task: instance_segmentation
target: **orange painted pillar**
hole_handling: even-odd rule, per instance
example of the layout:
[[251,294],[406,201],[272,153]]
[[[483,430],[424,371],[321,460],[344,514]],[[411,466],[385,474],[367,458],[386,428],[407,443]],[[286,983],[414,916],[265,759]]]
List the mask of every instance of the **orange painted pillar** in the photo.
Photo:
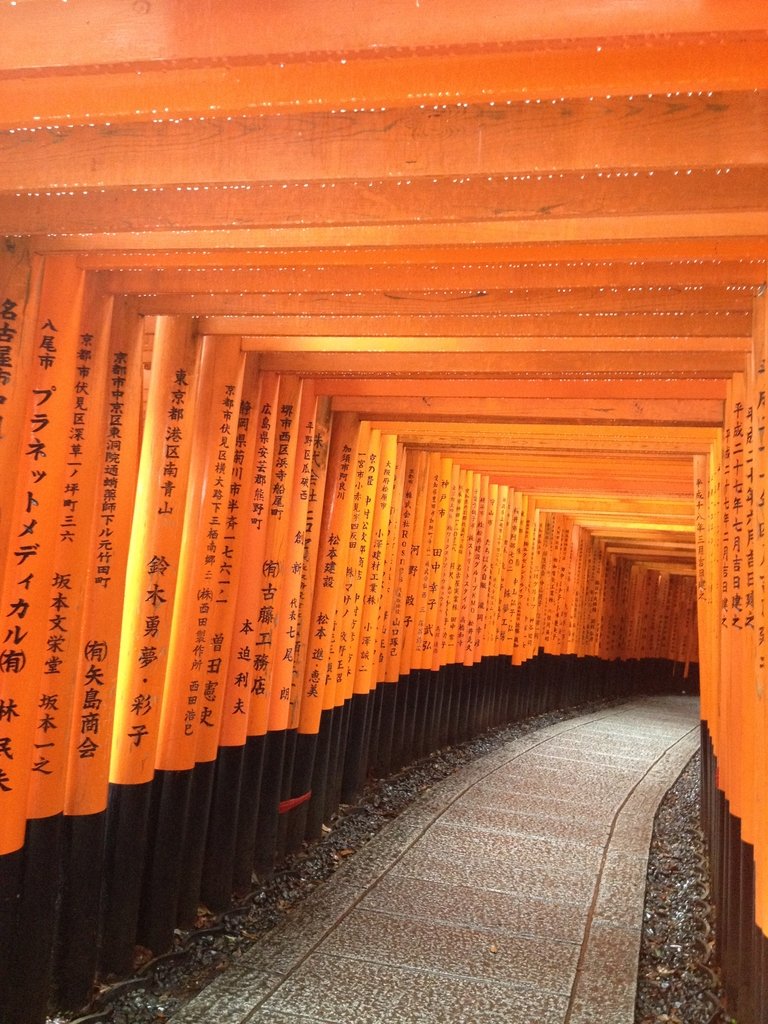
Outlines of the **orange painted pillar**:
[[[312,571],[307,559],[312,550],[307,543],[307,530],[310,514],[312,486],[311,479],[317,412],[317,400],[311,382],[304,381],[299,413],[296,460],[288,524],[288,545],[285,558],[286,579],[276,625],[277,655],[272,681],[272,700],[278,699],[278,716],[270,720],[270,729],[281,728],[285,735],[284,760],[278,806],[278,827],[276,853],[284,852],[287,830],[287,816],[294,805],[292,786],[297,730],[300,713],[300,689],[297,685],[297,671],[301,671],[302,647],[302,621],[307,613],[303,603],[307,598],[307,574]],[[295,796],[301,799],[306,791]],[[271,715],[275,706],[274,702],[270,709]]]
[[367,677],[358,682],[358,653],[364,621],[366,585],[371,554],[372,534],[381,459],[381,432],[377,429],[366,430],[367,440],[358,450],[355,496],[349,542],[350,550],[345,583],[344,608],[342,612],[339,653],[343,653],[344,672],[343,687],[344,702],[348,710],[343,768],[341,775],[341,800],[346,803],[354,802],[358,797],[364,775],[365,734],[368,723],[368,686]]
[[81,574],[92,545],[92,528],[100,467],[98,463],[105,395],[111,303],[86,287],[77,347],[74,385],[70,394],[66,428],[65,474],[60,505],[56,512],[57,539],[48,605],[50,610],[45,642],[46,656],[39,688],[39,713],[34,745],[39,752],[36,770],[32,773],[28,801],[29,819],[47,818],[63,811],[71,735],[74,749],[84,737],[83,724],[74,734],[71,729],[80,636],[83,625],[83,593]]
[[[260,873],[271,870],[275,858],[278,828],[278,812],[284,771],[286,734],[290,716],[291,677],[288,671],[293,654],[294,602],[298,600],[301,572],[292,572],[297,560],[295,537],[291,535],[291,507],[299,492],[301,464],[298,458],[302,420],[306,415],[306,406],[302,407],[304,383],[300,378],[286,377],[281,380],[278,401],[276,442],[267,505],[267,532],[265,553],[261,565],[256,567],[260,602],[254,639],[255,663],[259,666],[260,692],[254,693],[254,700],[266,730],[256,836],[255,867]],[[308,386],[308,399],[314,408],[315,397]]]
[[85,1006],[96,973],[109,771],[128,546],[131,532],[138,467],[142,384],[142,324],[131,302],[118,298],[113,305],[104,379],[106,396],[94,462],[97,473],[97,490],[92,505],[94,522],[82,567],[83,621],[76,653],[72,731],[66,780],[60,919],[61,949],[58,976],[58,997],[63,1006]]
[[449,673],[441,671],[444,665],[442,645],[442,637],[447,627],[447,616],[449,612],[449,594],[453,564],[454,531],[459,477],[459,467],[455,469],[453,460],[441,458],[439,465],[436,518],[432,546],[431,561],[432,577],[429,584],[429,599],[423,649],[424,653],[423,668],[428,671],[432,699],[431,730],[429,737],[428,750],[435,750],[447,742],[446,735],[447,714],[451,705],[449,679]]
[[414,600],[414,628],[411,635],[411,652],[410,659],[416,699],[413,712],[414,722],[414,753],[421,757],[431,748],[432,740],[431,733],[435,696],[436,681],[431,671],[431,647],[434,630],[434,617],[431,612],[436,603],[435,588],[439,588],[440,578],[443,566],[442,559],[435,556],[435,544],[442,544],[437,536],[440,525],[438,507],[441,488],[441,455],[432,451],[428,456],[425,486],[421,494],[425,507],[424,523],[420,542],[419,563]]
[[159,953],[170,947],[176,925],[189,918],[189,903],[197,907],[200,867],[206,832],[213,771],[196,766],[196,761],[212,767],[218,740],[224,684],[221,651],[230,634],[225,615],[229,599],[226,582],[222,583],[220,560],[224,549],[225,503],[233,461],[237,410],[239,406],[244,363],[239,337],[205,337],[200,339],[200,359],[190,461],[173,609],[159,721],[147,863],[145,869],[143,904],[138,937],[141,944]]
[[312,598],[297,743],[297,781],[313,794],[308,808],[306,829],[309,838],[320,835],[333,788],[329,776],[329,764],[335,770],[342,711],[336,700],[336,683],[337,665],[333,640],[339,614],[342,606],[349,548],[343,539],[348,538],[354,498],[354,469],[360,425],[355,414],[339,413],[333,415],[325,490],[318,536],[318,561]]
[[398,442],[396,449],[390,513],[385,548],[383,578],[383,593],[379,617],[375,672],[378,680],[376,719],[377,723],[377,740],[371,763],[378,775],[385,776],[391,772],[393,736],[397,713],[397,685],[399,677],[395,661],[390,655],[392,647],[392,633],[396,615],[396,603],[399,591],[402,514],[406,474],[406,459],[404,446]]
[[256,840],[256,832],[268,709],[264,670],[255,642],[258,638],[261,591],[258,573],[266,556],[269,491],[278,425],[279,375],[271,373],[258,374],[256,361],[251,356],[246,366],[240,427],[240,461],[236,459],[233,485],[238,491],[230,497],[236,504],[236,559],[233,580],[235,603],[232,641],[230,645],[221,736],[222,760],[226,759],[229,768],[223,769],[215,800],[223,815],[235,822],[232,852],[221,851],[227,865],[213,863],[207,885],[214,904],[227,900],[231,890],[241,893],[250,890]]
[[130,966],[138,919],[147,836],[150,797],[156,754],[180,558],[195,415],[199,346],[188,318],[160,317],[157,322],[136,495],[136,503],[128,559],[110,774],[111,785],[106,874],[102,968],[123,974]]
[[[3,565],[2,591],[3,643],[0,652],[0,938],[0,946],[5,952],[0,969],[0,1018],[13,1024],[40,1017],[45,1008],[49,959],[44,944],[53,913],[49,877],[58,869],[58,822],[27,822],[33,778],[47,774],[56,759],[46,756],[54,748],[66,752],[66,738],[58,742],[45,733],[67,733],[69,720],[58,721],[58,706],[66,694],[47,686],[46,671],[58,668],[56,651],[51,649],[51,623],[67,627],[66,609],[52,606],[52,590],[62,527],[62,508],[71,458],[72,400],[75,384],[84,277],[72,257],[47,258],[37,299],[26,312],[20,335],[5,335],[13,350],[21,337],[16,368],[27,367],[27,376],[10,377],[9,445],[20,439],[18,464],[7,467]],[[31,929],[28,922],[39,916],[39,928]],[[15,313],[17,307],[5,306],[6,318]],[[24,412],[14,428],[11,423],[23,406]],[[3,323],[13,329],[18,321],[7,319]],[[60,783],[62,759],[55,763]]]
[[29,790],[33,772],[43,773],[47,769],[46,752],[35,737],[48,709],[39,707],[46,662],[52,655],[47,641],[52,613],[51,588],[60,533],[62,497],[67,473],[72,412],[71,398],[75,377],[84,278],[71,259],[51,256],[45,266],[37,310],[30,317],[29,334],[24,343],[33,350],[31,372],[27,382],[21,458],[9,514],[9,543],[4,567],[2,602],[6,633],[0,659],[0,751],[0,856],[20,849],[24,842]]
[[[314,619],[313,598],[319,563],[326,483],[329,465],[331,422],[331,401],[325,397],[318,400],[314,430],[310,436],[305,424],[302,479],[307,480],[308,492],[300,600],[299,635],[292,672],[291,755],[290,787],[281,804],[281,813],[289,816],[285,820],[283,845],[290,851],[300,848],[307,829],[309,803],[312,798],[312,773],[321,715],[323,695],[318,685],[315,689],[306,685],[308,668],[314,649],[311,645],[316,628]],[[301,731],[302,724],[314,726],[309,733]]]
[[755,300],[753,331],[753,354],[750,386],[752,413],[752,461],[749,481],[751,488],[753,564],[751,586],[754,600],[752,635],[752,671],[754,675],[755,724],[755,762],[754,766],[755,792],[755,898],[756,922],[764,938],[768,938],[768,790],[756,780],[768,778],[768,665],[766,659],[766,582],[765,571],[766,549],[765,495],[766,475],[766,360],[768,356],[768,311],[764,294]]
[[401,742],[398,757],[400,763],[408,763],[414,757],[418,741],[417,727],[420,681],[414,656],[415,640],[419,625],[419,602],[423,564],[425,556],[424,540],[428,522],[428,502],[426,498],[429,458],[426,452],[419,451],[413,454],[413,464],[406,485],[407,490],[404,508],[407,519],[406,526],[408,534],[406,546],[401,599],[401,625],[399,635],[399,676],[402,681],[401,722]]
[[[0,473],[5,481],[15,480],[28,427],[29,383],[36,368],[34,335],[44,263],[41,257],[32,255],[25,239],[8,239],[11,244],[3,247],[0,257]],[[13,493],[9,482],[3,501],[4,514],[0,516],[0,551],[7,552],[11,527],[10,503]]]
[[[379,436],[377,448],[369,453],[365,498],[367,502],[373,485],[373,506],[368,505],[361,525],[359,543],[361,552],[359,571],[363,581],[362,604],[356,642],[356,656],[353,662],[353,692],[343,798],[349,800],[362,789],[368,769],[371,740],[374,724],[377,657],[379,636],[380,611],[383,595],[383,577],[392,501],[392,494],[398,438],[392,433]],[[372,443],[376,432],[372,431]]]
[[[75,354],[75,376],[68,390],[68,409],[65,422],[64,480],[58,506],[55,510],[56,546],[47,603],[49,613],[45,639],[46,654],[38,692],[38,716],[27,808],[29,820],[23,889],[18,910],[21,932],[14,947],[20,960],[17,982],[23,989],[25,973],[36,990],[48,990],[58,915],[62,935],[78,927],[72,919],[72,873],[80,874],[86,865],[72,862],[65,852],[64,803],[70,754],[86,740],[87,750],[98,730],[100,715],[95,713],[77,730],[72,729],[80,640],[84,619],[83,569],[91,549],[94,512],[100,468],[98,462],[103,420],[111,300],[98,296],[90,280],[86,286]],[[86,914],[80,916],[95,934],[98,888]],[[77,938],[66,945],[70,956]]]
[[65,814],[75,817],[99,814],[106,809],[118,658],[121,638],[121,619],[138,468],[142,378],[141,323],[130,303],[119,299],[113,307],[105,373],[106,405],[95,461],[98,469],[98,484],[93,505],[95,521],[85,561],[83,626],[79,640],[72,728],[75,737],[70,747],[66,784]]
[[468,571],[467,547],[470,524],[471,498],[473,473],[459,466],[457,484],[454,536],[452,546],[448,596],[446,602],[446,624],[441,644],[443,662],[449,666],[450,705],[447,717],[448,742],[454,743],[461,737],[464,723],[464,699],[465,683],[463,665],[459,655],[461,618],[465,576]]

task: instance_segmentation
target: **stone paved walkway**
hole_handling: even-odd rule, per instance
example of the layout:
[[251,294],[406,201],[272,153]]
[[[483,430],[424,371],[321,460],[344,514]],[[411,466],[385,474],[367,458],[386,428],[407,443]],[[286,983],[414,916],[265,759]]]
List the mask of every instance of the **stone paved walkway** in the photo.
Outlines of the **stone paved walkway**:
[[509,743],[438,784],[390,824],[235,965],[173,1017],[173,1024],[580,1024],[632,1024],[648,849],[656,807],[698,746],[698,705],[692,697],[661,697],[637,701],[551,726]]

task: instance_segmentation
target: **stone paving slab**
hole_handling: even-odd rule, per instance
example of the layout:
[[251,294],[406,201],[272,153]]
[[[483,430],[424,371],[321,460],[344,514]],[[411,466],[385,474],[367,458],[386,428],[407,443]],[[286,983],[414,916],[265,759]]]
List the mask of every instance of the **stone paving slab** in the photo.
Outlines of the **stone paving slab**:
[[173,1024],[543,1024],[632,1024],[648,850],[655,808],[699,745],[697,701],[688,697],[659,697],[630,703],[552,725],[510,742],[437,784],[376,836],[235,964],[172,1017]]

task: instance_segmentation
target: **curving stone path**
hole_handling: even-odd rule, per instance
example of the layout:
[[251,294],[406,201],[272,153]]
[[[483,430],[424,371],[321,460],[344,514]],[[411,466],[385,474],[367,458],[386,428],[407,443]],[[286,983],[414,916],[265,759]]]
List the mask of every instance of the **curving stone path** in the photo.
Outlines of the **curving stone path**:
[[648,851],[656,806],[699,745],[698,704],[694,698],[669,696],[644,699],[550,726],[509,743],[439,783],[367,844],[270,934],[172,1018],[175,1024],[612,1024],[632,1024]]

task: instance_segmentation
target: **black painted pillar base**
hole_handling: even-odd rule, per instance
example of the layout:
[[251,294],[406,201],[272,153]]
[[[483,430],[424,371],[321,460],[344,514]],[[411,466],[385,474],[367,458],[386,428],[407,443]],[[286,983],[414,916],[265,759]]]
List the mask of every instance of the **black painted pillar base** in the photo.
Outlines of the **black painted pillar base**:
[[147,830],[152,782],[138,785],[110,785],[105,842],[105,860],[100,963],[101,974],[106,978],[126,976],[131,970],[138,922],[147,839]]
[[146,862],[137,933],[138,943],[158,955],[171,949],[177,919],[178,901],[181,881],[184,840],[188,814],[192,775],[192,771],[158,771],[153,782],[150,804]]
[[393,738],[396,716],[397,684],[386,682],[378,685],[377,690],[378,712],[378,740],[374,757],[372,761],[372,771],[379,777],[386,777],[392,770]]
[[207,837],[209,829],[210,813],[213,795],[216,761],[198,762],[193,770],[182,857],[182,864],[177,913],[177,924],[182,927],[191,927],[197,916],[197,910],[199,905]]
[[239,805],[245,746],[228,746],[219,748],[215,767],[212,797],[200,886],[202,902],[214,912],[222,911],[231,905],[234,883],[234,868]]
[[343,705],[337,708],[334,718],[334,726],[329,753],[326,792],[326,821],[329,821],[338,810],[341,802],[342,782],[352,700],[345,700]]
[[252,890],[253,884],[252,880],[261,789],[261,782],[266,736],[248,736],[243,752],[243,761],[238,809],[232,882],[233,892],[236,896],[243,896]]
[[286,856],[288,839],[288,826],[290,814],[284,807],[284,802],[290,800],[294,795],[292,784],[297,737],[296,729],[286,730],[284,748],[284,755],[280,788],[280,799],[278,807],[278,816],[276,846],[276,862],[281,860]]
[[402,708],[401,725],[402,744],[400,752],[399,768],[415,760],[417,748],[417,732],[416,728],[421,701],[420,696],[420,677],[418,671],[413,671],[402,679],[405,697]]
[[6,952],[13,949],[18,925],[18,914],[20,902],[24,849],[0,856],[0,950],[4,951],[0,958],[0,1021],[6,1020],[9,1010],[9,1002],[13,996],[13,968],[10,957]]
[[371,712],[371,694],[353,694],[350,704],[348,733],[342,772],[341,791],[341,802],[348,804],[356,802],[364,786],[367,767],[365,756],[366,750],[365,739],[368,717]]
[[89,815],[64,817],[62,834],[62,880],[54,984],[54,1000],[56,1006],[69,1010],[77,1010],[86,1006],[91,997],[98,964],[99,914],[103,873],[102,857],[106,824],[106,812]]
[[2,958],[9,961],[10,985],[1,997],[4,1002],[2,1024],[42,1024],[46,1017],[53,976],[53,957],[57,902],[60,878],[61,841],[63,815],[27,821],[17,912],[17,923],[11,945],[3,949]]
[[276,858],[278,831],[278,809],[281,797],[285,752],[286,732],[282,730],[267,732],[265,743],[255,847],[253,867],[257,875],[264,877],[270,876],[274,870]]
[[753,846],[743,840],[740,821],[731,811],[729,802],[717,784],[718,766],[707,724],[703,721],[701,729],[702,773],[701,802],[702,824],[709,848],[712,896],[716,907],[716,955],[722,970],[728,1013],[743,1024],[759,1024],[768,1019],[768,939],[757,926],[755,920],[755,879]]
[[309,840],[320,838],[326,819],[326,811],[329,758],[335,719],[337,709],[326,709],[321,713],[320,724],[316,742],[310,785],[312,795],[306,810],[305,838]]
[[318,733],[296,733],[291,788],[292,799],[301,799],[302,801],[286,814],[286,851],[292,853],[298,851],[303,844],[308,823],[310,806],[315,797],[313,786],[313,774],[318,745]]

